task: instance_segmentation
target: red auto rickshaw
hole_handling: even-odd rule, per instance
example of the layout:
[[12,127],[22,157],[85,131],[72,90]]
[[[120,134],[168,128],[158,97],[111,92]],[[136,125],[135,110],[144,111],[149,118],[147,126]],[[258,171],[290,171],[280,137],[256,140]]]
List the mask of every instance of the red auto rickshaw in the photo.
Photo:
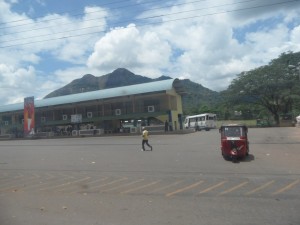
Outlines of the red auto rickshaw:
[[221,135],[221,152],[224,159],[229,160],[231,159],[233,162],[237,162],[238,159],[242,159],[249,155],[249,144],[247,135],[248,131],[248,129],[246,125],[233,124],[229,124],[227,125],[222,125],[219,130],[219,131]]

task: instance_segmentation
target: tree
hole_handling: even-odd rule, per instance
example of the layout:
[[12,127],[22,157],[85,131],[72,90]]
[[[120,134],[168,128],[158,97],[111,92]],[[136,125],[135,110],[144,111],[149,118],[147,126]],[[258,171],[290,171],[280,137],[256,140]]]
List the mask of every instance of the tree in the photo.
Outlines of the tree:
[[271,61],[269,65],[263,66],[247,72],[243,72],[235,79],[234,79],[226,92],[228,98],[231,104],[248,104],[261,106],[266,109],[273,117],[278,126],[280,122],[280,115],[288,113],[292,111],[294,106],[299,104],[300,96],[300,82],[298,74],[295,73],[288,70],[288,63],[292,58],[294,62],[298,58],[300,62],[300,52],[298,53],[291,53],[283,54],[277,59]]

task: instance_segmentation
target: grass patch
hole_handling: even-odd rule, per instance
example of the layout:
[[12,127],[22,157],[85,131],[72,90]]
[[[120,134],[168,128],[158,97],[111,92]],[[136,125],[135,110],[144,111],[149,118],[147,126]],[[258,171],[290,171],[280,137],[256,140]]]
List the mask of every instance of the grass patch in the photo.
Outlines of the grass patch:
[[249,127],[255,127],[256,125],[256,120],[219,120],[221,121],[217,121],[217,126],[218,128],[222,125],[225,124],[243,124]]

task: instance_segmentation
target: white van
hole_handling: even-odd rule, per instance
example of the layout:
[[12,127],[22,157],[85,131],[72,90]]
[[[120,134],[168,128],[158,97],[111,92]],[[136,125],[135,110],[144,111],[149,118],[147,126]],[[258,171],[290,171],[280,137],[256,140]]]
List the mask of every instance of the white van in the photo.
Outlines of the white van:
[[210,113],[205,113],[203,114],[193,115],[191,116],[187,116],[185,119],[184,125],[186,129],[194,128],[196,131],[206,130],[207,131],[211,129],[216,128],[216,114]]

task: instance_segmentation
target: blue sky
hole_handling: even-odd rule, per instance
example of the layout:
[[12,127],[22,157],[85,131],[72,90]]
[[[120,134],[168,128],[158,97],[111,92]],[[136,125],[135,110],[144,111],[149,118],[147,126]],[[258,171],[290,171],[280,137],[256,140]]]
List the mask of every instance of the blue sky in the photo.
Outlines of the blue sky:
[[208,88],[218,91],[226,89],[230,83],[240,72],[249,70],[268,63],[282,53],[289,51],[300,52],[300,0],[282,0],[172,0],[168,1],[148,0],[114,0],[110,1],[94,0],[0,0],[0,92],[1,96],[0,105],[22,102],[25,96],[33,96],[39,100],[49,93],[88,73],[98,76],[105,75],[120,67],[128,69],[134,73],[154,78],[164,75],[176,78],[187,78]]

